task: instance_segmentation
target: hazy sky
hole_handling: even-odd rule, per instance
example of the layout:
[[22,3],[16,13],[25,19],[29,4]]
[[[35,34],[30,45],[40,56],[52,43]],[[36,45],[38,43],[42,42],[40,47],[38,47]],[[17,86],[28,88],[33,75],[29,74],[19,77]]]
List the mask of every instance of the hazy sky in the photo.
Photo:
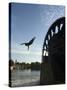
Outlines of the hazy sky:
[[[28,63],[37,61],[41,62],[41,60],[42,48],[45,36],[51,24],[57,19],[63,16],[65,16],[65,10],[64,12],[65,7],[63,6],[58,6],[48,5],[44,5],[30,4],[12,3],[11,18],[11,58],[14,60],[16,60],[20,62],[30,62]],[[32,38],[35,36],[36,37],[35,41],[33,43],[30,47],[30,48],[29,52],[27,47],[23,45],[24,46],[19,45],[22,43],[27,42]]]

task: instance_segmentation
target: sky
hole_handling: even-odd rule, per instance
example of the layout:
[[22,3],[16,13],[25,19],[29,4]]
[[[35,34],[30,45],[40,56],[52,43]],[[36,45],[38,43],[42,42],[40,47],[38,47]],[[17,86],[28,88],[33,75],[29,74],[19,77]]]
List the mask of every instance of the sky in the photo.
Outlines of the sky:
[[[53,22],[57,19],[61,17],[64,17],[65,15],[65,7],[63,6],[49,5],[37,4],[33,4],[17,3],[12,3],[11,6],[11,59],[15,61],[16,59],[19,62],[24,62],[29,63],[34,62],[38,61],[36,62],[41,62],[42,60],[42,50],[43,44],[45,37],[46,34],[49,28]],[[30,47],[29,52],[28,49],[25,45],[19,45],[22,43],[28,42],[30,40],[35,36],[36,38],[33,43]]]

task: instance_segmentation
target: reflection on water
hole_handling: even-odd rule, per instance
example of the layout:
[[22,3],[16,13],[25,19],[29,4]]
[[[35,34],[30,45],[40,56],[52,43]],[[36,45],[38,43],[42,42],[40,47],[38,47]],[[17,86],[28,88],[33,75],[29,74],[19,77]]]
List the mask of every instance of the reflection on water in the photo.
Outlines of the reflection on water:
[[13,72],[12,70],[11,77],[12,86],[21,86],[32,85],[36,85],[37,84],[36,81],[37,83],[40,79],[40,71],[36,71],[26,70],[14,70]]

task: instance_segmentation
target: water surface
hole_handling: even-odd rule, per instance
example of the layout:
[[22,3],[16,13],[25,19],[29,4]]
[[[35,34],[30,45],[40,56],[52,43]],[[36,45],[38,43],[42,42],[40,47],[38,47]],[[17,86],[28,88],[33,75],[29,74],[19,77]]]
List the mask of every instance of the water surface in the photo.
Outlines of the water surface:
[[36,71],[26,70],[14,70],[13,72],[12,70],[11,77],[12,86],[24,86],[37,85],[39,84],[40,76],[40,71]]

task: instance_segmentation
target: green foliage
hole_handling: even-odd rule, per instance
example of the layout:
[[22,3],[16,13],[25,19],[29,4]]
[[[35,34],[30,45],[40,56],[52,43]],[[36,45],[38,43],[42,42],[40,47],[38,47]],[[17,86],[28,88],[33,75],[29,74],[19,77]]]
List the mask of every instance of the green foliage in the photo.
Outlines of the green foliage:
[[31,70],[40,70],[41,64],[38,62],[33,63],[32,61],[31,66]]
[[21,70],[27,69],[36,70],[40,70],[41,64],[38,62],[31,62],[31,64],[29,63],[21,62],[23,63],[17,62],[17,61],[16,59],[15,64],[13,60],[9,60],[9,66],[15,66],[15,69],[19,69],[18,68]]

